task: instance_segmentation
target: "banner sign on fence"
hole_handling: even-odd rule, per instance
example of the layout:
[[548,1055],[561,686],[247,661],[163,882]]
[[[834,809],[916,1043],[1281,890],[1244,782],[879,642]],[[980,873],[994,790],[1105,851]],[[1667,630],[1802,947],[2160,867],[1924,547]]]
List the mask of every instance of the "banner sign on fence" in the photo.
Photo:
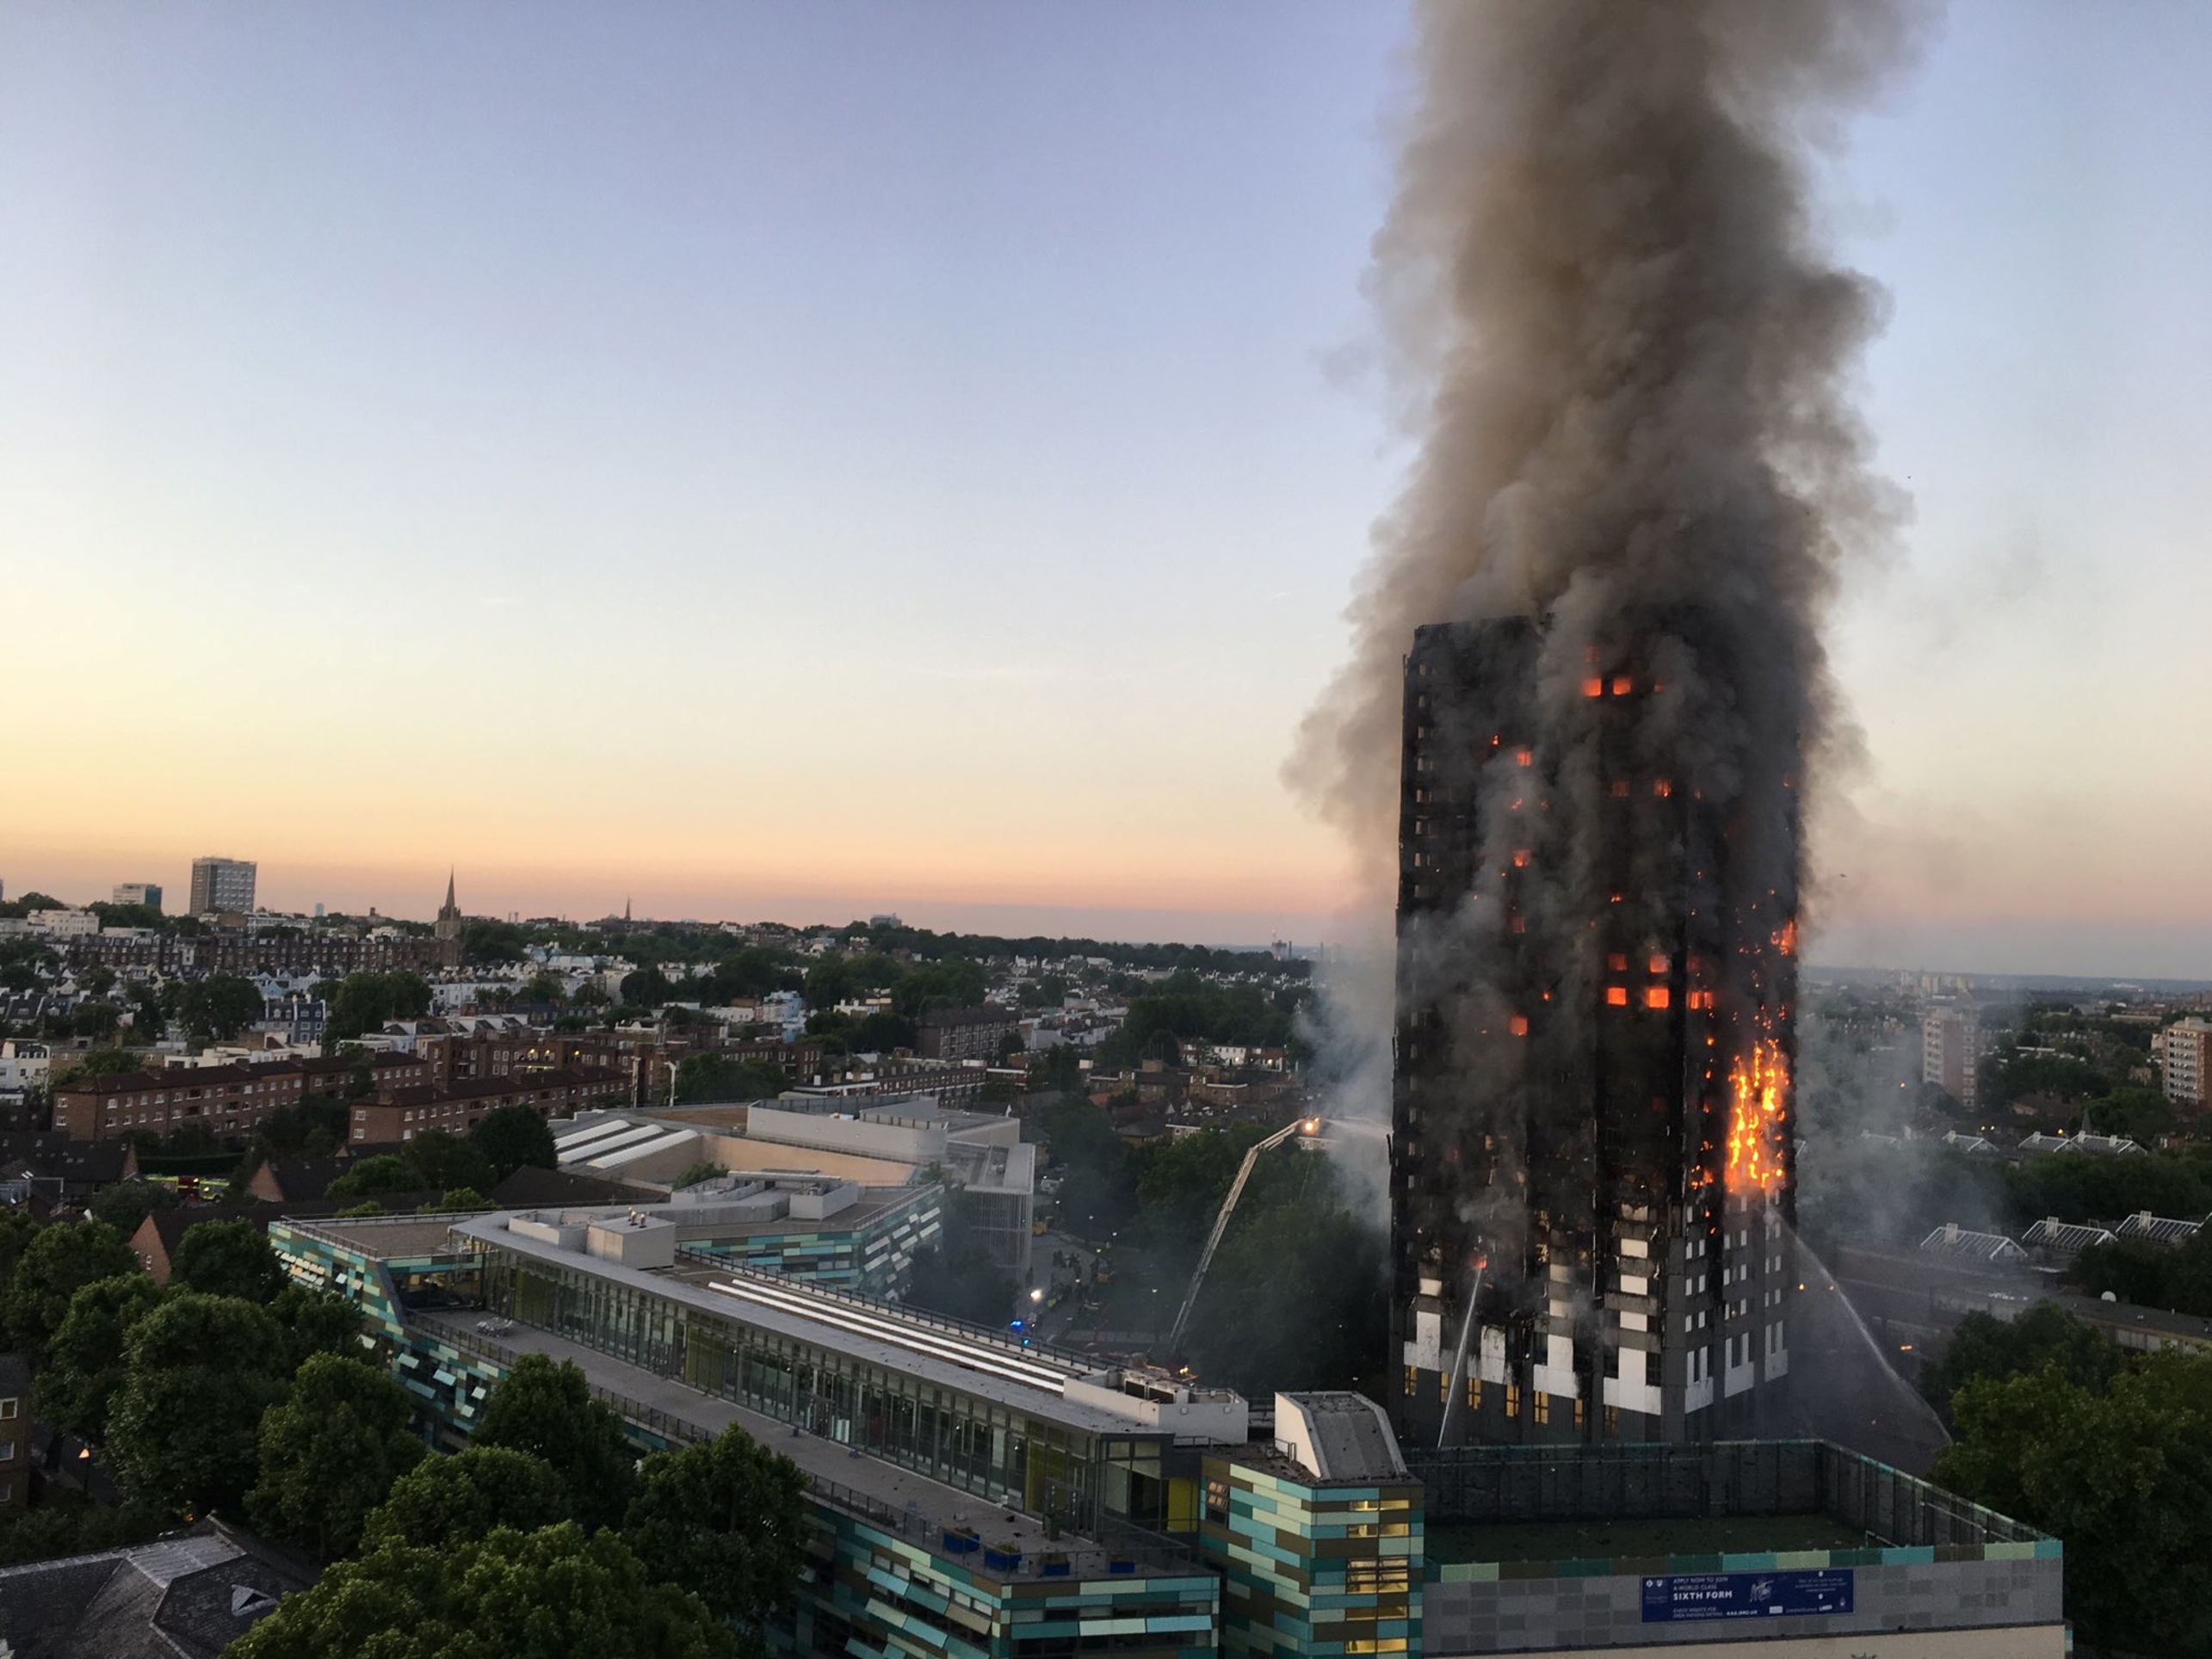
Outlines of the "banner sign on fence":
[[1850,1569],[1681,1576],[1647,1576],[1641,1579],[1642,1622],[1680,1622],[1757,1617],[1849,1613],[1853,1608],[1853,1573]]

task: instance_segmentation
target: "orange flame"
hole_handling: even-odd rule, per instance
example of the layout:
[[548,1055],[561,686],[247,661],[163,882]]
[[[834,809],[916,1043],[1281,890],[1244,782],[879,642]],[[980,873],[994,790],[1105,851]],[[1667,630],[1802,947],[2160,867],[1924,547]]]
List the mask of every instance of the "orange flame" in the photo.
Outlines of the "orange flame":
[[1787,1064],[1778,1042],[1761,1038],[1747,1056],[1739,1057],[1730,1067],[1731,1107],[1726,1185],[1731,1193],[1772,1192],[1779,1185],[1783,1175],[1780,1155],[1789,1081]]

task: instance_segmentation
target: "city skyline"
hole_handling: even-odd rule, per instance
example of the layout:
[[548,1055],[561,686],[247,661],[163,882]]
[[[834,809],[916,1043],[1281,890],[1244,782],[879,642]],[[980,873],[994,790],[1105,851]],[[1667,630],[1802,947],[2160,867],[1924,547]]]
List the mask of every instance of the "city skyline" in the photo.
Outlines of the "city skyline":
[[[555,9],[524,54],[495,22],[301,16],[285,30],[90,9],[16,14],[0,27],[0,152],[42,159],[0,178],[22,251],[0,274],[0,340],[21,370],[0,399],[0,499],[18,555],[0,581],[19,609],[15,757],[37,786],[0,834],[0,879],[81,900],[142,879],[182,894],[190,859],[212,848],[259,862],[270,905],[429,916],[454,863],[472,912],[834,920],[887,910],[936,927],[1240,942],[1355,937],[1353,861],[1279,786],[1293,725],[1344,648],[1338,613],[1406,459],[1367,355],[1362,254],[1384,200],[1404,23],[1394,9],[1137,13],[1140,24],[980,8],[939,22],[877,17],[858,52],[848,10],[690,12],[649,39]],[[2056,6],[1956,5],[1912,83],[1838,151],[1837,244],[1892,294],[1861,405],[1917,515],[1887,567],[1857,574],[1830,638],[1867,759],[1813,819],[1813,961],[1976,971],[2212,977],[2212,877],[2193,855],[2212,780],[2159,762],[2161,728],[2212,688],[2191,622],[2212,589],[2188,548],[2208,488],[2190,468],[2212,342],[2187,282],[2212,239],[2212,209],[2184,186],[2212,149],[2212,123],[2184,94],[2212,55],[2212,19],[2167,6],[2123,35]]]

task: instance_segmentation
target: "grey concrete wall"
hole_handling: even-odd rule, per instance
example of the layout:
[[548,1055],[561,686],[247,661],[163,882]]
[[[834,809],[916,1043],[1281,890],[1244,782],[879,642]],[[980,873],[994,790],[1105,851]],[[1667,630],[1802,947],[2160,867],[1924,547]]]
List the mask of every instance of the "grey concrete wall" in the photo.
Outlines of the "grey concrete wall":
[[2062,1618],[2062,1562],[2049,1560],[1974,1560],[1854,1568],[1854,1611],[1849,1614],[1647,1624],[1643,1620],[1640,1576],[1535,1578],[1428,1584],[1424,1590],[1424,1648],[1430,1659],[1490,1653],[1733,1644],[1746,1640],[2059,1625]]

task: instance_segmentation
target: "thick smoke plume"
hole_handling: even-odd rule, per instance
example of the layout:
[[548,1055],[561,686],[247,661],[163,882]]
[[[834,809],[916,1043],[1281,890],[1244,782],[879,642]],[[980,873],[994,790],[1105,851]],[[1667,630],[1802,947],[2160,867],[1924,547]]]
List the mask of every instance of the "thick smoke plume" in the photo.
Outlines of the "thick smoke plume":
[[1360,848],[1376,897],[1394,879],[1401,661],[1418,624],[1516,614],[1549,618],[1541,678],[1562,707],[1591,656],[1638,660],[1678,692],[1648,715],[1647,747],[1735,817],[1748,887],[1795,871],[1801,811],[1769,786],[1797,786],[1798,755],[1820,760],[1837,731],[1819,626],[1844,565],[1894,523],[1900,499],[1868,470],[1869,440],[1846,396],[1857,355],[1881,318],[1881,294],[1823,254],[1808,188],[1808,158],[1904,56],[1912,32],[1903,8],[1887,0],[1679,0],[1662,6],[1606,0],[1422,0],[1417,7],[1416,89],[1389,215],[1375,244],[1371,285],[1419,444],[1408,485],[1382,522],[1350,613],[1354,652],[1303,723],[1289,777]]

